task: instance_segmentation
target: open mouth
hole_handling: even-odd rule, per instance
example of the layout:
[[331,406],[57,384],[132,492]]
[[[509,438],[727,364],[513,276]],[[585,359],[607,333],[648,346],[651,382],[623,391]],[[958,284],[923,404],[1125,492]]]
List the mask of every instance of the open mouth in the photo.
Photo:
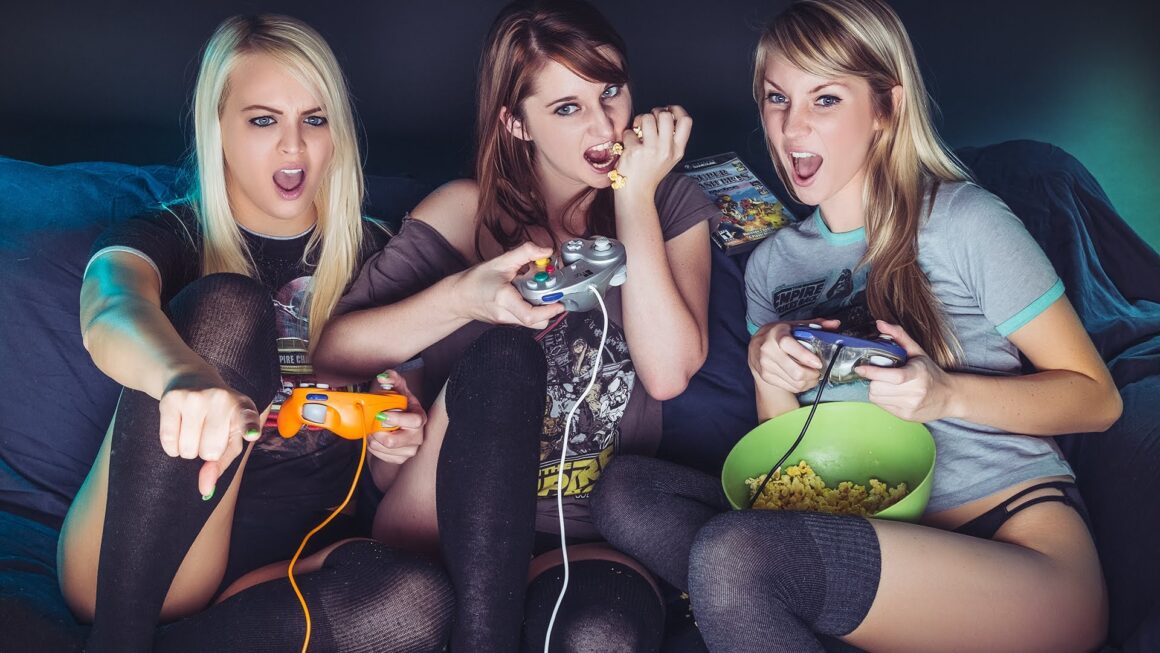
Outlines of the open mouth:
[[797,185],[808,185],[820,168],[823,162],[823,158],[816,154],[808,152],[801,152],[796,151],[790,152],[792,159],[792,165],[794,180]]
[[279,169],[273,176],[273,180],[280,192],[282,196],[288,199],[293,199],[300,195],[304,185],[306,175],[304,169],[300,168]]
[[603,174],[614,168],[619,159],[619,155],[613,154],[613,142],[609,141],[586,149],[583,155],[587,163],[597,171]]

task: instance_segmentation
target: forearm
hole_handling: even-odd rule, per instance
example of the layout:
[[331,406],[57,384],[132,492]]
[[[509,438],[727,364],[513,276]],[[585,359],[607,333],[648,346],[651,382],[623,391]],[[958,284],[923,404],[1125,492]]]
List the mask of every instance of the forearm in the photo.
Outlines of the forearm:
[[[663,399],[679,394],[704,362],[707,349],[706,296],[686,296],[676,282],[673,265],[682,265],[687,262],[670,260],[652,199],[618,198],[616,202],[618,236],[625,246],[627,254],[627,280],[622,290],[624,326],[635,368],[652,396]],[[698,284],[686,291],[690,295],[707,295],[707,284]],[[698,272],[698,276],[707,277],[708,269]]]
[[1049,436],[1061,434],[1104,431],[1118,418],[1122,408],[1121,397],[1113,384],[1094,379],[1075,371],[1050,370],[1028,375],[996,377],[971,374],[950,374],[947,416],[987,425],[1020,434]]
[[187,346],[160,308],[146,300],[132,296],[110,300],[82,326],[83,341],[97,367],[116,382],[126,387],[144,392],[158,400],[175,378],[184,374],[204,374],[217,376],[217,372],[198,355]]
[[454,287],[460,275],[453,275],[412,296],[392,304],[356,311],[330,320],[312,354],[312,364],[318,379],[340,385],[364,381],[387,369],[395,367],[413,357],[427,347],[443,339],[471,320],[456,310],[459,303]]
[[757,415],[759,423],[763,422],[800,407],[799,401],[794,393],[765,382],[759,375],[753,374],[754,380],[757,404]]

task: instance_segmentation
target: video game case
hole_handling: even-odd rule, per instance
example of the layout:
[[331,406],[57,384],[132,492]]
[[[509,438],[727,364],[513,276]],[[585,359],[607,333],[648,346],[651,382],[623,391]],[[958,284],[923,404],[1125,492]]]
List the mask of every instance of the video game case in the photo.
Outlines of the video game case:
[[797,221],[787,208],[733,151],[688,161],[680,165],[679,170],[696,181],[721,211],[722,216],[710,235],[714,243],[728,254],[735,255],[748,251],[778,229]]

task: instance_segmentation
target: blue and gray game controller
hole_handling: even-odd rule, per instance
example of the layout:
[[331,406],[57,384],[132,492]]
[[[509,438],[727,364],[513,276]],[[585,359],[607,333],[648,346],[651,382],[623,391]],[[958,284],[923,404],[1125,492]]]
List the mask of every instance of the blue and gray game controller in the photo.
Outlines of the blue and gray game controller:
[[906,363],[907,357],[905,350],[888,336],[880,335],[873,339],[863,339],[826,330],[815,324],[793,327],[792,334],[801,344],[821,358],[824,367],[829,364],[836,351],[838,357],[831,370],[828,384],[840,384],[862,379],[853,369],[860,365],[873,365],[879,367],[900,367]]
[[598,302],[591,289],[598,291],[602,296],[609,286],[620,286],[626,281],[625,247],[619,242],[606,236],[592,239],[572,239],[563,244],[559,261],[546,258],[535,261],[532,270],[513,282],[525,300],[534,305],[541,305],[559,302],[570,312],[581,312],[596,309]]

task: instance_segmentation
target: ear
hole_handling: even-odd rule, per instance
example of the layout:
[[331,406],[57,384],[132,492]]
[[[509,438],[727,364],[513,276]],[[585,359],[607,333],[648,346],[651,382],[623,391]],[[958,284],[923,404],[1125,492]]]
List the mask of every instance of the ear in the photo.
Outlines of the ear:
[[[892,115],[897,116],[902,106],[904,98],[903,90],[901,85],[896,85],[891,88]],[[880,118],[875,118],[873,126],[875,130],[880,130],[883,126]]]
[[501,107],[499,118],[508,132],[517,139],[528,141],[532,140],[531,136],[527,133],[522,121],[509,111],[507,107]]

